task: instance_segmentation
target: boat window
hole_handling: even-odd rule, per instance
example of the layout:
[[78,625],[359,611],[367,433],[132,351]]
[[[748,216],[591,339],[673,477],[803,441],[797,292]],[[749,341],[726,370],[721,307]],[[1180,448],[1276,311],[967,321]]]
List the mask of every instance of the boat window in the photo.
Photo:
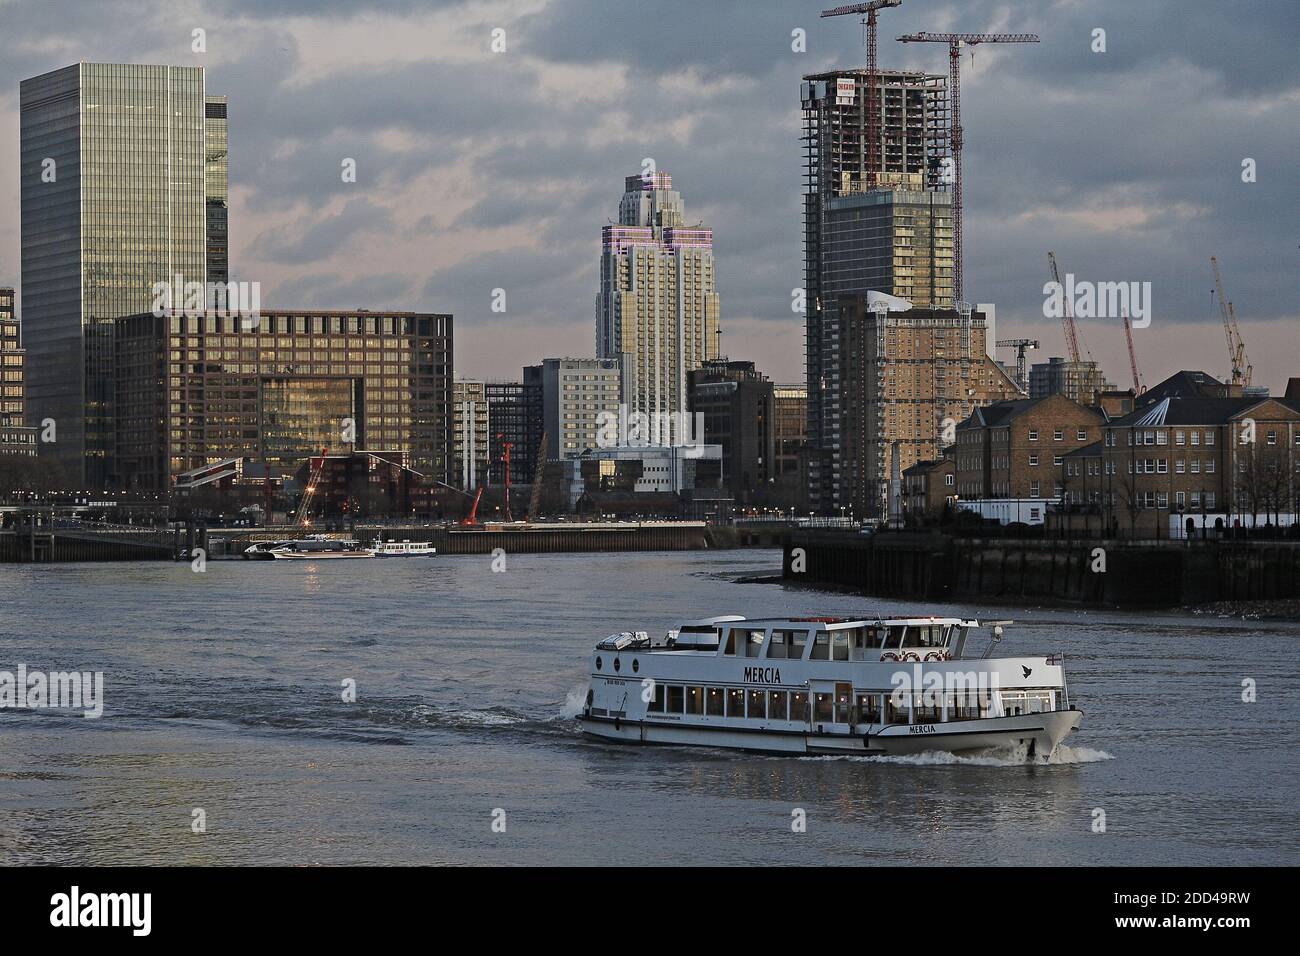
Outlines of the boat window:
[[768,694],[768,718],[775,720],[783,720],[787,719],[787,696],[785,692],[781,691],[770,691]]
[[851,723],[851,711],[853,702],[851,692],[851,684],[837,684],[835,695],[835,722],[840,723]]
[[686,714],[703,714],[703,688],[698,686],[691,686],[686,688]]
[[942,646],[947,647],[951,645],[953,635],[955,628],[953,625],[947,625],[942,628]]
[[972,719],[978,716],[978,708],[977,691],[971,690],[964,690],[946,694],[947,720],[954,720]]
[[744,691],[740,689],[732,689],[727,690],[726,717],[744,717]]
[[768,658],[785,659],[801,659],[806,632],[774,629],[769,640],[770,647],[768,653]]
[[875,694],[859,694],[857,697],[858,721],[869,723],[880,723],[880,696]]
[[880,649],[883,645],[886,630],[882,627],[868,627],[864,629],[864,647],[871,649]]
[[719,688],[711,687],[707,689],[706,702],[706,713],[711,716],[724,716],[724,707],[725,691]]
[[908,710],[905,696],[901,704],[896,702],[894,694],[886,694],[885,699],[885,722],[891,724],[905,724],[909,722]]
[[795,692],[790,693],[790,720],[806,722],[808,719],[808,702],[806,692]]
[[912,705],[915,723],[935,723],[941,721],[941,699],[935,694],[914,694]]
[[735,656],[736,650],[737,630],[729,630],[727,638],[724,646],[723,653],[726,656]]
[[647,707],[648,712],[661,713],[664,711],[665,699],[665,689],[663,685],[656,682],[653,686],[653,696]]
[[865,648],[864,639],[864,629],[857,627],[847,629],[843,632],[849,636],[851,648],[859,650]]
[[848,661],[850,649],[850,633],[846,631],[838,631],[832,632],[833,642],[833,659],[837,661]]
[[830,637],[827,632],[821,631],[814,634],[814,640],[810,660],[829,660],[829,651]]
[[904,633],[902,647],[907,648],[921,647],[921,628],[914,626],[906,626]]
[[754,690],[749,692],[748,710],[748,718],[766,719],[766,704],[767,692],[760,690]]
[[832,722],[833,710],[833,695],[828,693],[816,693],[814,696],[814,722]]
[[902,625],[890,625],[888,628],[888,639],[885,646],[891,649],[899,649],[903,633],[906,628]]
[[752,630],[745,632],[743,657],[760,657],[762,650],[762,645],[765,631],[760,630]]
[[676,686],[670,685],[667,689],[667,713],[679,714],[683,712],[684,690],[683,686]]

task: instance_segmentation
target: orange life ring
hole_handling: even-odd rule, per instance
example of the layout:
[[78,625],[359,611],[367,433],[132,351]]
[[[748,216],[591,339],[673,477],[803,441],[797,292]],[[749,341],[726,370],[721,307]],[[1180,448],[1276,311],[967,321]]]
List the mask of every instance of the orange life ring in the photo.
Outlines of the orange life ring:
[[942,661],[946,658],[942,652],[930,652],[925,655],[924,660],[928,662],[933,661]]
[[886,652],[881,655],[881,661],[889,661],[896,662],[900,660],[899,656],[890,652]]
[[901,659],[905,661],[918,662],[921,660],[920,655],[914,652],[908,652],[903,654]]

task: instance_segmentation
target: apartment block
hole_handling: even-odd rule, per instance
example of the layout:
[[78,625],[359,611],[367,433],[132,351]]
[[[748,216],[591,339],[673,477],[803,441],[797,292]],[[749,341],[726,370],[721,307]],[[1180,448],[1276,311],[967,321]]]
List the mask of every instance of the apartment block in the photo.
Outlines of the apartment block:
[[25,353],[22,347],[20,325],[15,313],[15,293],[13,288],[0,287],[0,455],[36,456],[38,429],[25,426]]
[[861,517],[880,517],[887,513],[888,485],[896,458],[900,472],[921,461],[935,460],[955,438],[957,426],[978,407],[1019,395],[1016,385],[987,353],[985,316],[979,311],[914,309],[902,312],[869,307],[866,296],[842,297],[837,306],[840,318],[836,388],[827,405],[823,436],[833,442],[827,459],[830,469],[833,507],[850,508]]
[[775,478],[774,385],[750,361],[710,360],[689,374],[690,408],[692,415],[703,423],[703,435],[694,435],[693,440],[721,446],[722,482],[738,504],[752,504],[769,486]]
[[1032,364],[1029,374],[1029,398],[1041,398],[1050,395],[1061,395],[1086,405],[1095,405],[1100,403],[1103,394],[1114,390],[1114,385],[1107,381],[1105,374],[1095,361],[1068,361],[1061,357],[1050,357],[1048,362]]
[[457,378],[452,384],[452,466],[458,487],[468,492],[487,481],[490,441],[490,414],[485,382]]
[[533,481],[545,431],[543,423],[543,386],[539,379],[534,381],[485,382],[485,389],[490,425],[488,437],[489,459],[489,479],[491,484],[505,484],[504,443],[511,444],[510,481],[515,484],[528,484]]

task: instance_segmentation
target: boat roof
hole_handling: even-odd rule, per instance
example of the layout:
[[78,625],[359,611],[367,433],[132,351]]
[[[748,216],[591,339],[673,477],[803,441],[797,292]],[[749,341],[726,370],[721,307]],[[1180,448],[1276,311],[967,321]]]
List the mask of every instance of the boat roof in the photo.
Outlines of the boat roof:
[[950,625],[978,627],[978,620],[954,617],[922,616],[899,618],[889,618],[872,614],[845,616],[771,617],[749,618],[739,615],[726,615],[710,618],[681,622],[680,627],[710,627],[722,624],[752,624],[766,627],[783,627],[807,629],[815,624],[830,629],[850,628],[871,625],[899,626]]

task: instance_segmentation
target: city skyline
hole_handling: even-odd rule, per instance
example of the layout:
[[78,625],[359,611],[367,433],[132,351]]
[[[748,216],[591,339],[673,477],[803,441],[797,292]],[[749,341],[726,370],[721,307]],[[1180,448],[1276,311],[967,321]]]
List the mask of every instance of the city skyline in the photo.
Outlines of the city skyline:
[[[400,3],[332,25],[289,4],[252,6],[233,0],[160,13],[132,35],[105,31],[98,12],[60,19],[58,2],[10,19],[20,4],[0,3],[0,19],[14,38],[59,36],[40,53],[17,41],[0,54],[0,126],[17,135],[17,82],[78,59],[205,65],[210,85],[236,102],[231,163],[231,258],[235,278],[260,281],[269,305],[422,308],[464,316],[459,374],[498,378],[543,354],[585,354],[590,348],[589,302],[598,282],[598,244],[589,225],[609,218],[607,182],[650,157],[689,188],[694,212],[717,230],[718,292],[725,301],[721,353],[752,358],[779,382],[802,379],[802,316],[790,311],[791,291],[800,286],[798,92],[801,75],[862,65],[861,29],[847,20],[818,21],[816,5],[757,8],[744,18],[697,10],[692,36],[649,58],[627,35],[632,10],[537,2],[513,14],[497,4],[449,3],[419,14]],[[1027,29],[1041,33],[1042,44],[1008,53],[985,47],[963,64],[968,298],[998,304],[999,334],[1024,334],[1044,341],[1036,360],[1065,352],[1058,325],[1041,314],[1046,249],[1056,249],[1065,270],[1093,280],[1150,280],[1156,293],[1153,328],[1135,333],[1143,373],[1154,381],[1181,367],[1227,372],[1207,257],[1218,255],[1256,364],[1256,380],[1279,390],[1295,352],[1291,295],[1297,250],[1279,210],[1297,187],[1283,171],[1296,146],[1296,127],[1281,120],[1298,87],[1276,7],[1259,3],[1248,18],[1205,5],[1182,19],[1102,4],[1080,9],[913,1],[881,18],[881,66],[943,72],[942,50],[897,45],[892,38],[915,29]],[[1118,383],[1127,364],[1121,329],[1082,322],[1085,343]],[[16,155],[0,155],[0,214],[17,218]],[[472,112],[447,99],[466,82],[507,79]],[[19,285],[16,234],[0,237],[0,281]],[[191,31],[206,22],[207,53],[191,53]],[[340,182],[339,162],[357,159],[358,182]],[[1107,29],[1108,52],[1092,53],[1092,30]],[[1241,182],[1242,159],[1257,161],[1258,182]],[[507,290],[507,312],[491,312],[492,291]],[[492,29],[504,29],[505,53],[491,53]],[[807,53],[791,50],[796,29],[807,30]],[[636,90],[641,122],[619,101]],[[1198,133],[1210,125],[1220,131],[1209,144]]]

